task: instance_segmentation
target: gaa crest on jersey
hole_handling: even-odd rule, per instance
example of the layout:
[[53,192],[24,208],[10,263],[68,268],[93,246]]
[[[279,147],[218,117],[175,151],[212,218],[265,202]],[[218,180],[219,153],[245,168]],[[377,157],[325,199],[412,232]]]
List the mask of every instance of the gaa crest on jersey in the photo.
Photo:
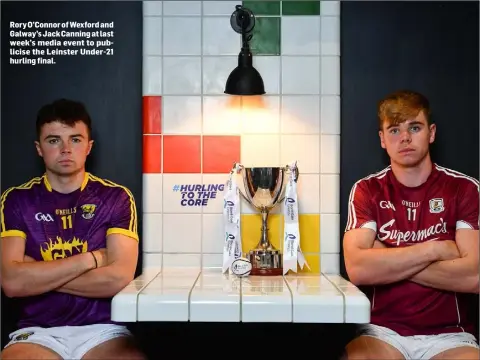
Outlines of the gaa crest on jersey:
[[85,204],[81,206],[82,214],[82,216],[83,218],[88,220],[93,218],[95,214],[95,211],[97,206],[94,204]]
[[434,198],[429,201],[430,213],[439,213],[445,210],[443,198]]

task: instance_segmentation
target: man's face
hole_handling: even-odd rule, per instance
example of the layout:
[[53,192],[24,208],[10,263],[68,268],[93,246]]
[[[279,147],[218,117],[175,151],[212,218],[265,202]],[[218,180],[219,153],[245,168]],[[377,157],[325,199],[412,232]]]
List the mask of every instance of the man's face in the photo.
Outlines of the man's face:
[[392,161],[401,166],[406,167],[413,167],[418,165],[429,153],[429,144],[434,142],[436,128],[434,124],[429,127],[427,121],[423,112],[420,112],[417,117],[397,125],[392,125],[384,122],[383,128],[379,133],[382,148],[386,149],[387,152]]
[[86,125],[82,122],[78,120],[73,127],[57,122],[52,122],[44,125],[42,128],[39,141],[35,142],[38,154],[44,159],[46,168],[55,174],[60,175],[71,175],[83,169],[85,165],[86,159],[90,152],[94,141],[88,139],[88,130]]

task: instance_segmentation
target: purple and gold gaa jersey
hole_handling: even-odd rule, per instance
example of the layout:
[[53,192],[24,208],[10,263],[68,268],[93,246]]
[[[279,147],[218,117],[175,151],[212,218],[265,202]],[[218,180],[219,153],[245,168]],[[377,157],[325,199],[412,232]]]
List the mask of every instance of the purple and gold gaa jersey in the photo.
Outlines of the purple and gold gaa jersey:
[[[134,199],[129,189],[87,173],[80,189],[68,194],[62,194],[52,189],[45,175],[35,178],[20,186],[8,189],[2,196],[0,205],[1,209],[1,237],[12,236],[19,236],[26,239],[26,247],[25,254],[39,261],[53,261],[102,248],[106,248],[106,237],[110,234],[119,233],[138,240],[137,229],[137,213]],[[22,312],[19,327],[23,328],[31,326],[51,327],[60,326],[74,326],[104,323],[111,323],[111,298],[89,298],[52,291],[41,295],[19,298],[22,303]]]

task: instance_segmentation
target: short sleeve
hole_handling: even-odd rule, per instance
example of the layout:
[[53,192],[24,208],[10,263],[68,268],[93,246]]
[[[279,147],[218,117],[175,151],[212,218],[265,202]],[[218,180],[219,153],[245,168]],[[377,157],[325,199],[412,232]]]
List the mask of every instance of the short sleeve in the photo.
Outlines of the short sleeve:
[[107,231],[107,236],[111,234],[120,234],[139,240],[137,226],[137,211],[134,198],[131,192],[126,188],[122,188],[112,211],[109,229]]
[[374,216],[375,212],[372,207],[371,196],[367,184],[363,179],[353,185],[350,194],[348,204],[348,211],[347,222],[345,232],[353,229],[362,228],[369,228],[376,232],[377,228],[376,220]]
[[457,203],[457,214],[456,229],[468,229],[479,230],[479,182],[473,178],[469,178],[470,181],[465,181],[465,184],[462,184],[458,194]]
[[1,216],[1,237],[13,237],[11,236],[20,237],[26,240],[26,228],[18,202],[16,195],[13,188],[7,190],[2,194],[0,202]]

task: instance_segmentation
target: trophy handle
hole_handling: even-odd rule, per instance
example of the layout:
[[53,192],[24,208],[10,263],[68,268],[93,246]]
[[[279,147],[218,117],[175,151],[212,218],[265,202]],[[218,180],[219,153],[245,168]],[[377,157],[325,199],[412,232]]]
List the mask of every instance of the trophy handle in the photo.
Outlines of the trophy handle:
[[[244,167],[241,163],[237,162],[234,162],[233,165],[232,170],[234,173],[236,177]],[[255,207],[253,203],[249,200],[242,190],[243,189],[245,188],[245,184],[244,181],[242,181],[243,185],[244,186],[238,186],[239,193],[243,199],[244,199],[251,205]],[[243,178],[242,176],[242,180],[245,180]]]
[[[293,172],[294,174],[294,182],[297,183],[299,176],[299,171],[297,166],[293,167],[293,170],[291,166],[287,165],[286,164],[286,169]],[[285,195],[284,193],[282,197],[279,201],[279,202],[283,202],[285,199]]]

